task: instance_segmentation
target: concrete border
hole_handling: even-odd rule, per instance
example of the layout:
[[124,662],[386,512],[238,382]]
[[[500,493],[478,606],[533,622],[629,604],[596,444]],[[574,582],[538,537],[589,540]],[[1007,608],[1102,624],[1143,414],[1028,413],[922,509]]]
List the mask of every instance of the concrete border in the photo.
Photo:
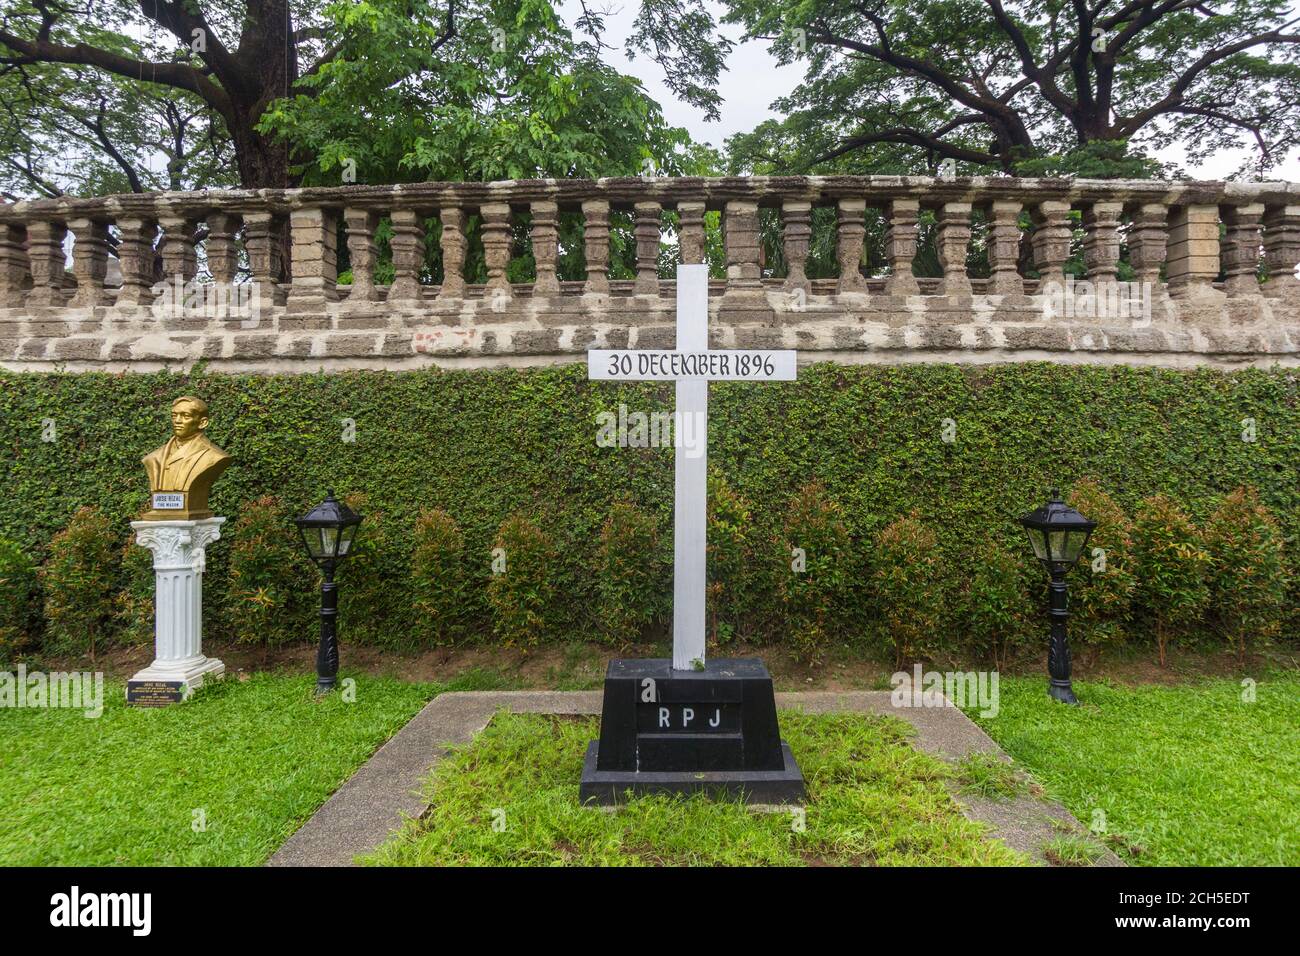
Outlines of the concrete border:
[[[443,693],[429,703],[342,786],[269,860],[267,866],[352,866],[356,857],[376,849],[405,819],[421,817],[428,807],[422,788],[427,775],[449,748],[469,743],[497,712],[590,715],[600,714],[602,692],[496,691]],[[975,752],[990,752],[1011,761],[993,740],[956,707],[894,707],[890,691],[777,693],[777,707],[814,713],[855,712],[892,715],[908,722],[916,731],[915,746],[951,763]],[[1044,863],[1043,843],[1066,830],[1085,835],[1088,831],[1060,804],[1029,795],[1002,801],[953,793],[968,818],[991,826],[990,835]],[[1098,866],[1124,866],[1108,849]]]

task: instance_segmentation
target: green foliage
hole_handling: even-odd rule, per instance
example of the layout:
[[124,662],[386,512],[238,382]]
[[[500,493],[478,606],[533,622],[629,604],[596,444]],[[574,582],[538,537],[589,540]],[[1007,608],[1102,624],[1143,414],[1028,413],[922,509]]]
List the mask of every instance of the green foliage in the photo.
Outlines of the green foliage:
[[871,556],[871,583],[876,602],[880,629],[887,645],[891,643],[897,668],[932,650],[941,623],[936,611],[936,592],[941,573],[936,536],[915,511],[908,515],[894,520],[876,535]]
[[465,537],[455,519],[442,508],[423,509],[415,521],[410,572],[411,597],[414,609],[412,634],[418,644],[444,645],[454,643],[464,632],[471,598],[468,573],[466,568]]
[[661,552],[656,517],[626,501],[614,503],[601,530],[596,556],[598,611],[603,639],[614,644],[631,643],[640,637],[643,629],[656,620],[663,620],[670,605],[672,576]]
[[849,533],[838,504],[829,498],[823,484],[813,480],[802,486],[790,503],[784,527],[784,554],[791,563],[779,580],[788,641],[797,659],[810,663],[819,663],[828,644],[840,637],[844,624],[843,600],[850,578],[851,551]]
[[[27,63],[22,68],[0,71],[0,143],[0,152],[8,161],[0,164],[0,190],[17,196],[98,195],[165,189],[217,188],[239,185],[233,167],[231,142],[216,111],[202,109],[191,93],[152,83],[144,78],[119,76],[78,65]],[[115,52],[128,53],[132,41],[110,29],[86,36],[91,43],[111,45]],[[6,16],[14,9],[7,3]]]
[[95,507],[83,506],[74,513],[66,528],[54,536],[50,543],[48,557],[39,572],[44,598],[45,630],[44,649],[51,654],[88,655],[94,662],[99,642],[111,635],[111,620],[114,610],[113,597],[117,554],[110,519]]
[[120,579],[116,602],[115,622],[119,630],[119,638],[123,643],[135,645],[151,645],[155,638],[155,577],[152,552],[136,543],[133,533],[120,554]]
[[[672,452],[663,449],[600,447],[592,440],[596,415],[621,403],[648,412],[672,410],[673,388],[665,383],[589,383],[580,365],[548,368],[285,375],[0,373],[0,531],[40,565],[79,504],[97,505],[112,521],[115,562],[149,491],[138,458],[167,435],[169,402],[180,394],[200,394],[213,407],[209,437],[237,459],[212,489],[212,509],[229,518],[221,540],[207,549],[205,635],[216,642],[235,638],[230,564],[245,534],[238,524],[247,503],[275,489],[286,519],[315,505],[326,487],[365,494],[383,520],[402,592],[421,510],[441,507],[461,528],[467,572],[466,639],[480,639],[492,631],[486,595],[491,547],[503,519],[522,508],[544,515],[559,554],[550,569],[559,614],[543,638],[555,642],[599,628],[592,553],[613,503],[628,499],[670,528],[673,481]],[[1190,370],[1029,363],[997,366],[806,366],[795,383],[714,383],[710,390],[710,464],[716,476],[710,502],[710,627],[755,642],[788,640],[779,589],[769,573],[788,574],[790,557],[780,547],[792,496],[813,475],[841,509],[856,561],[870,562],[874,537],[889,522],[918,508],[945,567],[964,570],[985,542],[1028,555],[1016,517],[1041,502],[1046,489],[1094,476],[1129,515],[1143,496],[1164,492],[1202,521],[1238,485],[1253,485],[1290,540],[1300,537],[1300,383],[1290,369]],[[282,520],[274,532],[288,595],[299,604],[275,611],[276,628],[315,641],[316,576],[292,528]],[[881,633],[870,576],[857,573],[843,603],[846,625],[854,636]],[[931,581],[933,607],[955,608],[964,575],[953,571]],[[962,629],[944,627],[929,635],[933,653],[967,655]],[[1246,414],[1269,424],[1252,443],[1240,441],[1240,421]],[[1071,598],[1093,586],[1082,566],[1071,573]],[[59,442],[41,441],[41,419],[57,418]],[[338,441],[343,416],[358,423],[355,443]],[[941,440],[945,416],[958,422],[955,443]],[[1041,608],[1042,571],[1035,566],[1030,583]],[[1281,630],[1287,642],[1300,632],[1300,619]],[[1134,621],[1128,639],[1147,634],[1144,622]]]
[[[1148,177],[1162,165],[1127,150],[1130,139],[1155,152],[1179,142],[1193,164],[1242,146],[1246,129],[1257,134],[1248,168],[1253,177],[1278,164],[1297,143],[1300,59],[1287,41],[1291,14],[1287,0],[1253,0],[1215,9],[1212,15],[1175,4],[1143,5],[1140,18],[1130,9],[1104,10],[1102,5],[966,0],[912,0],[864,4],[851,0],[723,0],[724,23],[743,27],[742,39],[766,41],[778,62],[802,70],[804,79],[772,106],[781,115],[727,141],[732,168],[759,173],[841,173],[935,174],[946,157],[956,175],[1004,174]],[[661,59],[685,52],[671,40]]]
[[1228,494],[1210,516],[1204,532],[1205,544],[1211,560],[1209,575],[1210,605],[1226,638],[1238,648],[1239,657],[1244,658],[1248,645],[1256,641],[1265,642],[1279,634],[1285,608],[1287,579],[1282,532],[1275,518],[1261,502],[1255,488],[1241,487]]
[[229,631],[237,641],[262,645],[264,649],[314,637],[313,616],[314,579],[298,541],[298,535],[280,498],[267,495],[244,503],[228,535],[230,545],[228,598],[225,608]]
[[1015,175],[1025,177],[1073,177],[1093,179],[1150,179],[1168,175],[1169,171],[1158,161],[1138,153],[1131,153],[1126,139],[1091,141],[1076,145],[1062,154],[1025,158],[1016,163],[1014,169]]
[[785,567],[783,562],[770,560],[768,542],[760,537],[748,502],[732,488],[720,471],[711,468],[708,479],[707,572],[708,576],[707,595],[709,625],[714,646],[726,645],[734,639],[750,637],[756,629],[754,618],[772,611],[765,600],[771,593],[773,566],[779,573]]
[[1015,647],[1023,643],[1035,604],[1028,595],[1024,575],[1024,565],[1016,556],[994,541],[988,541],[975,550],[971,560],[972,568],[962,595],[961,616],[969,641],[968,650],[991,655],[995,668],[1005,667]]
[[326,35],[347,38],[330,61],[300,81],[294,95],[276,101],[261,117],[259,129],[292,143],[305,185],[339,185],[346,170],[361,184],[434,180],[479,181],[547,177],[592,177],[642,174],[648,168],[667,174],[698,174],[696,153],[685,130],[666,126],[661,109],[637,80],[604,64],[594,43],[573,37],[550,0],[468,0],[455,9],[455,34],[446,35],[446,8],[391,0],[339,0],[324,7]]
[[494,632],[506,646],[528,647],[538,644],[555,623],[556,585],[554,569],[559,554],[551,536],[523,514],[516,513],[503,522],[494,543],[493,561],[504,561],[504,570],[495,568],[487,589],[488,601],[492,611]]
[[1161,666],[1166,665],[1166,649],[1171,632],[1194,621],[1205,607],[1209,596],[1206,577],[1211,555],[1202,547],[1200,535],[1189,517],[1172,499],[1162,494],[1145,499],[1138,506],[1133,530],[1134,550],[1138,572],[1137,600],[1154,627]]
[[1131,616],[1131,605],[1136,583],[1132,552],[1132,523],[1122,508],[1106,493],[1095,479],[1085,478],[1075,484],[1069,495],[1069,503],[1097,525],[1089,540],[1088,551],[1081,559],[1079,569],[1071,575],[1070,590],[1071,629],[1084,643],[1113,644],[1122,642]]
[[339,640],[376,645],[412,646],[410,626],[411,599],[402,587],[394,585],[408,577],[410,564],[409,555],[402,546],[410,538],[404,534],[401,541],[393,540],[392,523],[384,511],[371,508],[369,496],[361,492],[351,492],[343,496],[344,504],[364,517],[346,560],[339,565],[336,576],[339,586]]
[[16,543],[0,536],[0,661],[8,660],[10,656],[35,641],[40,622],[38,610],[39,582],[35,564]]

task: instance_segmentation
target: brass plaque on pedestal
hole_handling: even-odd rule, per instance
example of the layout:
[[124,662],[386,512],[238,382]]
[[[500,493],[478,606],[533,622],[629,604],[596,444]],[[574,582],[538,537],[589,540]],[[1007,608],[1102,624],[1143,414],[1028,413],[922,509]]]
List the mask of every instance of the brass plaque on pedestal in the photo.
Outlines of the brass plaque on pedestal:
[[186,687],[183,681],[130,680],[127,684],[127,703],[135,706],[160,707],[184,701]]

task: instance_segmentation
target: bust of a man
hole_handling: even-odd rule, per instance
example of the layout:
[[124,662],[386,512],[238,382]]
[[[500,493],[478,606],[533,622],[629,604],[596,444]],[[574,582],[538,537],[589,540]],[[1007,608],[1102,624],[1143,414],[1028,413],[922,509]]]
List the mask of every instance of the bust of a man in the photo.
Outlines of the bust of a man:
[[194,520],[212,517],[208,507],[208,496],[213,483],[229,465],[232,457],[207,439],[203,432],[209,424],[209,408],[202,399],[185,395],[172,403],[171,414],[173,435],[164,445],[145,456],[142,460],[150,482],[152,508],[142,518],[156,520]]

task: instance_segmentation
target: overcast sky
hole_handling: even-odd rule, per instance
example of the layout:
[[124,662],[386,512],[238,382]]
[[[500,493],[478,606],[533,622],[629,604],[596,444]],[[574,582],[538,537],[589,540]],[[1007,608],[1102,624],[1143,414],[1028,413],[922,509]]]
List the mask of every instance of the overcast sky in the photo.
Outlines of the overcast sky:
[[[728,62],[728,71],[723,74],[719,89],[724,101],[719,122],[705,122],[702,111],[680,101],[664,86],[662,69],[650,59],[642,57],[629,61],[621,50],[640,5],[637,0],[588,0],[588,9],[609,11],[606,17],[606,41],[616,49],[605,53],[605,59],[619,71],[640,78],[648,93],[660,103],[670,124],[684,127],[697,139],[721,148],[726,137],[737,132],[749,131],[765,119],[778,117],[769,104],[794,89],[803,76],[802,64],[780,67],[767,52],[767,43],[756,41],[737,45]],[[1183,150],[1177,148],[1159,153],[1160,160],[1178,162],[1194,178],[1216,179],[1235,171],[1251,151],[1244,147],[1233,154],[1219,154],[1200,167],[1188,167]],[[1300,155],[1294,154],[1268,174],[1270,179],[1300,181]],[[561,8],[570,26],[582,10],[578,0],[562,0]],[[724,27],[723,33],[738,42],[740,27]],[[721,5],[706,1],[718,20],[722,15]]]

